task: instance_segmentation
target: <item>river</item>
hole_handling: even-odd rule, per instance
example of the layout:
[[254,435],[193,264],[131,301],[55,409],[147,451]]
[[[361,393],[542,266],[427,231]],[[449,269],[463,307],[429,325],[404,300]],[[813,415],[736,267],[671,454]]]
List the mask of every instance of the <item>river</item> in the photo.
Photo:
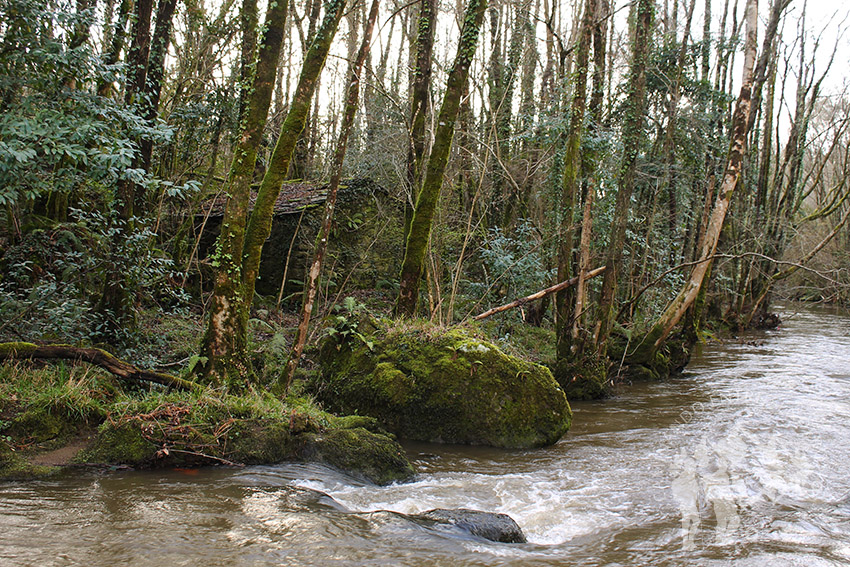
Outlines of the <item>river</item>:
[[[850,564],[850,318],[827,310],[783,308],[781,328],[702,346],[682,376],[664,382],[624,386],[617,397],[600,402],[574,404],[574,427],[559,444],[542,450],[510,452],[458,446],[408,445],[406,449],[420,472],[414,483],[375,488],[320,466],[308,465],[70,475],[57,480],[0,485],[0,564],[4,566],[124,565],[261,566],[365,565],[448,566],[665,565],[810,566]],[[525,531],[529,544],[495,544],[448,530],[428,529],[396,515],[457,506],[510,514]]]

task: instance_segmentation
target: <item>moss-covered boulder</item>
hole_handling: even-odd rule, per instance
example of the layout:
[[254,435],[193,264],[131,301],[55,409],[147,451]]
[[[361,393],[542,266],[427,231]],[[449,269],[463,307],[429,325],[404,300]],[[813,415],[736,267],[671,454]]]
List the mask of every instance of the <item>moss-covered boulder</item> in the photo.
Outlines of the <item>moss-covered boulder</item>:
[[328,427],[324,428],[294,412],[288,421],[276,419],[231,419],[223,424],[183,424],[176,421],[157,421],[149,414],[142,416],[134,415],[108,421],[101,425],[90,448],[78,455],[78,462],[94,464],[120,464],[143,468],[166,466],[188,466],[228,463],[253,464],[271,464],[300,459],[306,461],[326,464],[359,478],[378,484],[409,480],[414,472],[401,447],[392,436],[381,430],[374,419],[363,416],[333,417]]
[[[315,385],[317,397],[339,413],[357,413],[375,417],[388,430],[406,439],[436,442],[485,445],[508,448],[525,448],[545,446],[557,442],[570,427],[571,412],[564,393],[547,368],[505,354],[493,344],[475,337],[464,328],[440,329],[432,326],[407,324],[394,326],[370,321],[359,325],[357,333],[335,334],[324,341],[321,351],[322,376]],[[364,329],[375,330],[368,335],[363,334]]]

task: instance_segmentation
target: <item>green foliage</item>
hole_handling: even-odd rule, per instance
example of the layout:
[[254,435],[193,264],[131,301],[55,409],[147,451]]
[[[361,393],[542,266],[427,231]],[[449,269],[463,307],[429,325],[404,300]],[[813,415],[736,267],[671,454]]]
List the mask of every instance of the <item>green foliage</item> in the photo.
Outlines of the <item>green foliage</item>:
[[374,342],[366,336],[360,332],[360,323],[367,312],[366,306],[358,301],[353,296],[349,296],[344,299],[342,304],[333,306],[333,309],[336,314],[330,318],[329,325],[326,330],[327,335],[341,341],[345,341],[355,337],[362,341],[370,351],[374,348]]
[[117,68],[106,66],[87,44],[70,49],[62,39],[71,35],[78,24],[88,25],[69,3],[55,4],[41,0],[11,0],[0,7],[0,19],[9,22],[5,37],[7,47],[0,51],[0,91],[3,101],[0,116],[0,205],[16,205],[42,197],[51,192],[76,193],[86,196],[108,192],[120,179],[141,183],[149,182],[144,172],[130,167],[137,148],[135,139],[146,138],[160,144],[170,138],[170,129],[146,123],[134,109],[92,92],[97,81],[114,81]]
[[[40,0],[11,0],[0,5],[0,19],[5,25],[0,63],[0,205],[5,210],[7,225],[20,227],[6,237],[12,241],[1,258],[3,273],[0,285],[0,335],[14,330],[16,335],[34,339],[80,342],[109,326],[110,312],[95,314],[93,305],[102,290],[109,260],[113,272],[124,275],[123,287],[129,296],[177,305],[185,298],[172,284],[172,264],[164,252],[153,247],[156,237],[142,219],[132,219],[133,230],[126,230],[117,213],[120,206],[115,193],[119,184],[129,182],[171,198],[184,198],[198,189],[196,182],[178,183],[157,179],[132,166],[140,140],[150,140],[156,145],[168,144],[173,134],[167,126],[146,122],[135,108],[96,94],[97,84],[120,79],[120,67],[106,65],[87,41],[76,47],[69,39],[82,27],[92,26],[91,12],[78,13],[75,3]],[[118,341],[133,345],[133,337],[129,335]],[[70,215],[72,223],[62,222]]]
[[[0,278],[0,321],[0,336],[5,336],[13,330],[16,336],[35,340],[58,341],[75,343],[84,342],[97,333],[105,322],[103,316],[95,312],[92,299],[97,297],[102,288],[107,257],[119,263],[128,288],[135,290],[138,303],[144,300],[174,307],[182,306],[186,299],[184,292],[172,283],[175,279],[173,264],[163,251],[150,248],[155,235],[142,227],[117,240],[114,216],[72,208],[72,222],[57,224],[48,229],[35,229],[25,234],[21,242],[8,248],[0,259],[4,274]],[[128,334],[126,343],[131,350],[136,347],[138,336]],[[118,240],[119,251],[112,252]]]
[[512,233],[497,227],[490,229],[487,240],[479,252],[489,280],[482,283],[471,284],[471,292],[479,294],[488,293],[491,300],[496,301],[524,296],[549,286],[555,270],[546,269],[545,260],[546,251],[542,245],[538,231],[530,221],[522,219]]

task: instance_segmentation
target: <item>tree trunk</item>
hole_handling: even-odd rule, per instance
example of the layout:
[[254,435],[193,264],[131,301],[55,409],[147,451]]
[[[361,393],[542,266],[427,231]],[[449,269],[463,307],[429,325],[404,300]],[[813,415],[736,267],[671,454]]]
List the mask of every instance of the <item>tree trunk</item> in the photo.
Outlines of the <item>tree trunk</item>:
[[[240,10],[240,26],[241,30],[240,61],[239,100],[239,117],[244,116],[254,74],[255,55],[257,48],[258,0],[243,0]],[[287,6],[275,8],[286,11],[290,0],[279,0],[280,4],[286,2]]]
[[[133,5],[132,0],[122,0],[118,12],[109,44],[109,49],[102,56],[104,64],[108,66],[115,65],[118,61],[125,42],[127,25]],[[98,95],[106,98],[112,96],[113,82],[103,79],[99,79],[97,87],[97,91]]]
[[291,162],[296,143],[304,128],[318,81],[346,4],[345,0],[331,0],[326,6],[326,12],[314,40],[305,57],[298,85],[295,91],[291,105],[258,192],[256,201],[247,226],[242,254],[242,301],[239,306],[247,320],[248,309],[253,298],[263,245],[270,233],[275,204]]
[[605,264],[608,268],[604,274],[599,305],[598,331],[596,337],[598,351],[603,355],[607,350],[607,341],[613,326],[614,305],[617,293],[617,279],[621,271],[622,255],[629,215],[631,196],[634,188],[637,171],[637,157],[644,134],[646,95],[646,71],[654,19],[654,3],[650,0],[638,0],[636,7],[637,20],[634,38],[625,119],[623,127],[623,156],[618,177],[618,187],[609,243],[606,254]]
[[[581,183],[582,160],[581,147],[584,130],[584,120],[587,103],[587,84],[589,61],[589,52],[593,34],[593,17],[596,12],[595,0],[586,0],[576,55],[574,89],[570,112],[570,119],[565,151],[560,203],[557,280],[564,281],[572,278],[573,264],[573,250],[575,230],[574,216]],[[574,295],[566,289],[557,293],[555,300],[557,312],[556,335],[557,339],[557,360],[565,360],[571,356],[572,338],[572,330],[574,319]]]
[[395,309],[396,316],[411,316],[415,313],[418,300],[420,282],[435,212],[449,155],[462,92],[468,77],[469,68],[475,53],[480,30],[487,4],[487,0],[469,0],[464,16],[456,58],[449,72],[446,90],[437,122],[437,126],[424,180],[418,196],[406,244],[400,279],[400,288]]
[[628,355],[628,362],[642,364],[651,361],[672,330],[696,299],[703,285],[704,278],[711,265],[709,258],[714,255],[727,212],[734,192],[740,178],[746,147],[757,46],[757,0],[748,0],[746,8],[746,30],[745,57],[741,90],[737,101],[733,118],[732,131],[724,176],[718,191],[718,196],[703,241],[699,258],[687,282],[677,296],[654,324],[633,353]]
[[332,167],[332,173],[323,215],[323,220],[315,246],[314,256],[309,268],[305,284],[299,324],[293,344],[282,378],[284,396],[288,392],[306,342],[310,319],[317,294],[319,279],[332,225],[337,194],[341,179],[348,140],[354,123],[360,95],[360,79],[364,64],[371,48],[371,39],[381,0],[373,0],[364,31],[363,39],[355,60],[350,64],[348,89],[339,137]]
[[[157,8],[156,21],[152,38],[146,81],[140,99],[142,117],[152,126],[157,119],[166,59],[171,34],[173,14],[178,0],[160,0]],[[150,138],[142,138],[140,142],[140,154],[134,161],[134,166],[140,168],[149,174],[152,162],[153,142]],[[137,183],[134,197],[136,210],[143,210],[145,201],[144,186]]]
[[220,233],[213,258],[213,265],[215,269],[213,293],[211,297],[207,325],[201,348],[202,363],[197,368],[206,380],[214,382],[226,381],[228,376],[246,376],[251,373],[246,354],[247,327],[246,310],[239,308],[243,299],[241,269],[242,253],[250,199],[250,186],[264,127],[266,123],[276,76],[277,63],[283,40],[288,2],[273,2],[266,15],[265,31],[258,53],[251,94],[243,117],[241,134],[235,149],[225,190],[229,197],[226,204]]
[[[116,194],[117,217],[111,238],[111,249],[105,270],[103,289],[95,308],[101,320],[95,335],[96,340],[117,344],[125,342],[125,333],[135,328],[135,319],[129,290],[126,285],[125,272],[123,266],[127,259],[119,252],[128,232],[132,230],[132,220],[137,212],[134,207],[135,197],[134,183],[129,179],[120,179],[117,185]],[[153,4],[153,0],[138,0],[135,6],[132,41],[127,57],[127,72],[124,97],[126,106],[139,104],[139,94],[143,91],[147,74],[147,67],[150,49],[150,28]]]
[[416,197],[416,191],[420,186],[423,163],[426,149],[426,127],[431,105],[430,95],[432,68],[432,56],[437,14],[437,0],[421,0],[417,30],[415,66],[412,71],[409,145],[407,159],[407,180],[410,199],[405,201],[405,237],[408,233],[413,214],[411,202]]

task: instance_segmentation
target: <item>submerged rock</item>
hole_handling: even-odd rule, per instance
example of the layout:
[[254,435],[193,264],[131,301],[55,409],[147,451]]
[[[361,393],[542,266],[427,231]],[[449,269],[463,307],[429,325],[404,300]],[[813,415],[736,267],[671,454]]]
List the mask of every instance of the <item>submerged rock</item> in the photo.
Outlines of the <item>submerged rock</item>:
[[[442,329],[426,325],[387,329],[372,320],[359,324],[357,333],[329,337],[323,344],[321,355],[323,374],[315,388],[317,397],[339,413],[368,415],[377,418],[386,429],[406,439],[434,442],[487,445],[508,448],[527,448],[545,446],[557,442],[570,427],[571,411],[564,393],[547,368],[506,354],[493,344],[474,337],[462,328]],[[370,337],[366,335],[367,327],[374,331]]]
[[508,515],[460,508],[461,509],[435,509],[409,517],[415,520],[424,520],[441,524],[450,524],[464,530],[473,535],[496,542],[507,543],[526,543],[527,541],[521,529],[515,521]]

